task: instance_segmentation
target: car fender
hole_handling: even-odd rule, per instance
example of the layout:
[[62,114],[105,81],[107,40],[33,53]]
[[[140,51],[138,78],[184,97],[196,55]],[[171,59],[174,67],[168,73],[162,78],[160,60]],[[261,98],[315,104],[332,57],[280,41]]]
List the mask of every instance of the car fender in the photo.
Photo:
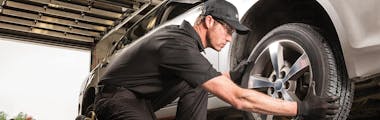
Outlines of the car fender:
[[375,74],[380,70],[380,66],[372,65],[380,59],[380,55],[378,51],[380,51],[380,22],[380,18],[377,14],[380,12],[380,8],[376,7],[370,7],[373,6],[380,5],[380,1],[374,0],[370,0],[365,2],[361,1],[330,0],[317,0],[320,4],[326,11],[331,19],[333,23],[339,38],[341,45],[343,54],[345,61],[348,74],[349,78],[354,79],[363,79]]

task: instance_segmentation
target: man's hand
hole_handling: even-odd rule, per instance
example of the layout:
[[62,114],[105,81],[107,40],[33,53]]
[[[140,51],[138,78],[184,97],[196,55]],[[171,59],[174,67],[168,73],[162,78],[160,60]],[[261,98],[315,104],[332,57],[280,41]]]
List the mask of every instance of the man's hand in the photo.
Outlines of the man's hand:
[[302,118],[306,120],[324,119],[326,117],[331,117],[338,113],[339,112],[338,110],[339,106],[334,102],[339,99],[337,98],[339,97],[328,97],[316,96],[315,91],[315,82],[313,81],[310,86],[308,92],[307,96],[305,97],[304,101],[298,102],[297,109],[297,116]]
[[240,81],[243,75],[246,68],[246,67],[250,62],[246,60],[242,60],[235,68],[231,69],[230,73],[229,71],[230,77],[233,81]]

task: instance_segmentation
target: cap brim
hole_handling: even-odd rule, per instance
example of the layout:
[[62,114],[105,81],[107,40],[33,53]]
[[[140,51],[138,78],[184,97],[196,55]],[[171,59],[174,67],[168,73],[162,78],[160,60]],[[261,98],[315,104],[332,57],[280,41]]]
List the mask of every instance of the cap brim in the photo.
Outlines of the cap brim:
[[225,19],[225,22],[231,26],[231,27],[235,28],[236,31],[240,33],[245,33],[251,30],[247,27],[239,23],[241,22],[238,21]]

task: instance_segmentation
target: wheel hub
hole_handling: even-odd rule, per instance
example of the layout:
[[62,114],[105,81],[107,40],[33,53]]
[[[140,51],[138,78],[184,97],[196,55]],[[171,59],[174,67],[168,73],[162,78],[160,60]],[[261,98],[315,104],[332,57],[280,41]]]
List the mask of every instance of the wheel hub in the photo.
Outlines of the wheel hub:
[[276,91],[280,91],[282,89],[283,85],[283,84],[282,80],[279,79],[275,81],[274,84],[274,90]]

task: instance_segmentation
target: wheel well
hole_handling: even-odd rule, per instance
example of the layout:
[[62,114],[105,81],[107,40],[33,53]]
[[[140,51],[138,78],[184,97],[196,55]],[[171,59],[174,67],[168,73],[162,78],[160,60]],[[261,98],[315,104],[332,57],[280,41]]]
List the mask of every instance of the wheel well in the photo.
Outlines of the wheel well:
[[266,34],[273,29],[281,25],[289,23],[303,23],[311,25],[317,28],[316,30],[321,33],[328,43],[332,48],[334,52],[337,63],[341,63],[342,67],[346,73],[346,69],[339,39],[333,23],[329,16],[323,7],[315,0],[259,0],[255,5],[250,8],[246,14],[242,19],[242,23],[247,26],[251,27],[251,32],[246,35],[238,35],[235,41],[232,46],[231,63],[231,69],[235,65],[242,59],[246,59],[255,46],[261,39]]
[[88,88],[84,95],[82,103],[81,113],[82,115],[86,115],[87,109],[88,107],[94,103],[95,97],[95,88],[91,87],[92,88]]

